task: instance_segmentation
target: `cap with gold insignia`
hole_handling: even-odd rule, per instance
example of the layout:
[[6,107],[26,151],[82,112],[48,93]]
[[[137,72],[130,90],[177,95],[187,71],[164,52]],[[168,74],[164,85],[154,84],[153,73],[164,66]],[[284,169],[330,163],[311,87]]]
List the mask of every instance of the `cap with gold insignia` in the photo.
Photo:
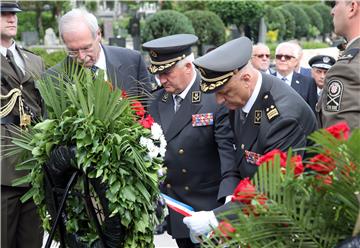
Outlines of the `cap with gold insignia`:
[[19,4],[15,1],[1,1],[0,6],[1,13],[2,12],[9,12],[13,13],[20,12],[22,11],[19,6]]
[[149,69],[150,73],[155,74],[167,71],[168,70],[181,60],[192,53],[191,46],[197,42],[198,38],[197,36],[190,34],[177,34],[175,35],[167,36],[149,41],[143,44],[143,48],[149,51],[151,66],[150,64]]
[[231,77],[235,74],[235,70],[243,68],[249,61],[251,57],[252,51],[252,44],[251,40],[245,37],[242,37],[237,39],[230,41],[204,55],[204,56],[198,58],[193,62],[200,72],[201,76],[201,91],[205,93],[211,93],[217,90],[228,82]]
[[312,57],[309,61],[309,65],[312,67],[320,68],[328,70],[331,66],[335,64],[336,60],[333,57],[325,55],[319,55]]

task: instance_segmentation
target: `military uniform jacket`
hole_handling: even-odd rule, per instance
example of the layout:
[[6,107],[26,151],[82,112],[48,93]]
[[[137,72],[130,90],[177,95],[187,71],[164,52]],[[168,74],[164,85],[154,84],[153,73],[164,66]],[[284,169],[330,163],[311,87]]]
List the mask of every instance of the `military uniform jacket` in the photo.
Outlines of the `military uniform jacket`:
[[[162,188],[162,192],[180,201],[193,207],[195,211],[206,210],[211,210],[223,204],[219,200],[228,195],[232,194],[239,180],[237,176],[234,161],[233,136],[228,119],[228,111],[224,106],[216,105],[215,94],[201,94],[199,86],[199,74],[192,87],[181,104],[180,108],[175,115],[172,94],[168,94],[164,90],[160,90],[158,95],[155,100],[151,103],[149,110],[155,121],[159,123],[163,129],[167,145],[167,149],[164,164],[167,168],[167,176]],[[182,223],[183,216],[170,210],[168,228],[168,232],[175,238],[185,238],[189,237],[189,229]]]
[[236,140],[236,156],[241,178],[252,177],[255,173],[257,169],[256,163],[260,156],[274,149],[278,149],[285,151],[290,147],[294,148],[305,147],[307,143],[307,136],[317,129],[315,114],[308,105],[296,91],[277,78],[261,72],[262,76],[262,85],[258,96],[244,122],[240,109],[231,112],[230,117]]
[[354,42],[350,44],[339,58],[337,62],[329,69],[326,75],[324,88],[317,107],[317,111],[320,112],[320,123],[321,127],[328,127],[340,121],[346,121],[349,125],[351,129],[360,128],[360,48],[360,38],[357,38]]
[[[40,75],[45,69],[42,59],[38,56],[24,49],[17,46],[17,50],[24,61],[25,69],[25,74],[21,80],[19,78],[5,57],[1,54],[1,95],[5,95],[9,93],[9,91],[15,88],[21,88],[25,111],[27,114],[31,115],[33,120],[41,116],[41,106],[42,104],[39,92],[35,85],[35,79],[40,77]],[[19,162],[19,158],[15,157],[10,157],[4,158],[3,148],[1,154],[1,184],[4,185],[11,186],[13,180],[21,177],[27,174],[27,171],[16,171],[14,166]],[[11,139],[5,137],[13,136],[10,130],[12,125],[19,125],[20,118],[19,117],[19,107],[18,100],[11,113],[7,116],[1,119],[1,146],[11,144]],[[7,103],[8,99],[0,101],[2,106]]]

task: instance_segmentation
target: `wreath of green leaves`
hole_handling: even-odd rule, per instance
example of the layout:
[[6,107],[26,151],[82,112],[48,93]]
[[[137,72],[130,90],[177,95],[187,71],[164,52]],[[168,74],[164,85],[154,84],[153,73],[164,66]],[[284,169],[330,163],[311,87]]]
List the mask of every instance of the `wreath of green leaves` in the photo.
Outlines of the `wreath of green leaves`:
[[[150,131],[139,124],[136,116],[131,108],[131,98],[123,98],[119,89],[112,90],[103,79],[104,75],[101,71],[95,81],[90,72],[81,69],[80,73],[73,73],[71,80],[65,74],[50,75],[38,82],[38,87],[47,109],[48,119],[40,122],[12,141],[18,147],[12,150],[10,154],[15,154],[21,151],[27,153],[25,161],[19,165],[17,169],[30,169],[30,173],[25,177],[16,181],[15,185],[30,183],[33,188],[22,197],[23,202],[32,197],[38,206],[45,230],[50,230],[51,221],[45,205],[44,178],[43,166],[48,161],[50,153],[54,146],[76,144],[76,167],[84,172],[91,178],[101,178],[101,182],[107,186],[106,197],[109,201],[109,208],[113,215],[118,214],[126,230],[124,247],[153,247],[153,233],[156,217],[154,211],[154,203],[159,195],[159,180],[158,171],[162,165],[162,158],[158,157],[150,159],[147,155],[148,151],[139,144],[140,137],[151,137]],[[82,241],[91,244],[98,236],[86,213],[84,203],[77,197],[70,196],[67,201],[66,211],[68,218],[66,225],[67,232],[78,233]],[[81,183],[76,183],[75,190],[83,191]]]

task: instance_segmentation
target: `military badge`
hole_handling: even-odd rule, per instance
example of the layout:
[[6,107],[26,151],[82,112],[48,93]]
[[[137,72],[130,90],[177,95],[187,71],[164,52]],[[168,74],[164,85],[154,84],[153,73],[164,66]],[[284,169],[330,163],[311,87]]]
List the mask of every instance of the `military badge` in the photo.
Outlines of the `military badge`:
[[264,104],[263,104],[267,118],[270,122],[277,118],[280,114],[276,106],[273,98],[270,92],[266,92],[265,94],[264,92],[263,100]]
[[261,123],[261,121],[262,111],[260,110],[255,110],[254,120],[254,124],[258,124],[257,125]]
[[340,111],[341,106],[341,102],[343,91],[343,84],[341,81],[337,80],[333,80],[329,82],[327,89],[326,104],[325,109],[328,111],[332,112],[336,112]]
[[342,54],[339,58],[338,61],[344,60],[348,60],[349,62],[359,53],[360,49],[358,48],[354,48],[352,49],[351,49]]
[[330,58],[326,56],[323,57],[323,62],[325,63],[329,63],[330,62]]
[[196,114],[192,115],[192,126],[194,127],[205,126],[209,126],[214,124],[214,120],[213,113],[204,113],[200,114]]
[[255,164],[255,166],[257,162],[261,156],[261,154],[260,154],[246,150],[245,151],[245,157],[247,162],[253,164]]
[[154,50],[150,50],[150,55],[153,57],[157,57],[158,55]]
[[168,93],[164,93],[163,97],[162,95],[162,100],[163,102],[167,102],[168,98],[169,98],[169,94]]
[[199,91],[193,91],[192,94],[192,103],[199,103],[201,100],[201,92]]

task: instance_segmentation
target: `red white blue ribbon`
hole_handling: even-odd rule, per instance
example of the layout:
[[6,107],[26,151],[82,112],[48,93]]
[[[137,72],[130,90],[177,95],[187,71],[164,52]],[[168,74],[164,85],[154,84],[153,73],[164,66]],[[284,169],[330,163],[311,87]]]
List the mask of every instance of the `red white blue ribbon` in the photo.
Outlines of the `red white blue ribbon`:
[[176,212],[184,216],[192,216],[194,212],[194,209],[190,206],[174,199],[165,194],[161,194],[161,195],[164,199],[167,206]]

